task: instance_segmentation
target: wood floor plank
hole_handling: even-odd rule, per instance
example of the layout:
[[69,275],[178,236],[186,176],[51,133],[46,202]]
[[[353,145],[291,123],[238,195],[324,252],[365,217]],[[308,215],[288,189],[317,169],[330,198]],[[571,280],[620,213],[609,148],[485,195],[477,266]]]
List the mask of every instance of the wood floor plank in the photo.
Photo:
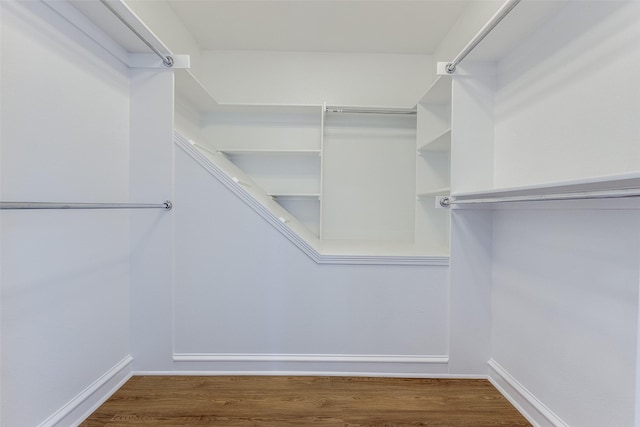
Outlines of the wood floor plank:
[[233,427],[256,426],[317,426],[321,427],[346,426],[354,427],[367,426],[526,426],[530,425],[487,380],[327,377],[210,376],[136,376],[131,379],[80,426],[83,427],[182,426],[222,426]]

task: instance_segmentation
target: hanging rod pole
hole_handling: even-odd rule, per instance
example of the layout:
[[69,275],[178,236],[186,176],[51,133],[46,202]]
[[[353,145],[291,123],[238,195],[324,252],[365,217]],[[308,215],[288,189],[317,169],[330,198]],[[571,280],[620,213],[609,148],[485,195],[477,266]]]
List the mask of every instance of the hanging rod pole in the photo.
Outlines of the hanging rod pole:
[[453,60],[445,66],[447,73],[452,74],[454,73],[458,64],[489,34],[520,2],[522,0],[507,0],[503,5],[481,29],[473,38]]
[[343,107],[335,107],[327,106],[325,111],[331,113],[341,113],[374,114],[380,114],[403,115],[413,115],[417,114],[416,109],[393,109],[389,108],[387,109],[379,108],[381,109],[371,108]]
[[544,195],[512,196],[484,198],[461,200],[452,199],[447,196],[440,198],[440,204],[443,207],[448,207],[452,205],[505,203],[514,202],[549,201],[589,200],[628,198],[640,197],[640,189],[623,189],[619,190],[592,192],[558,193]]
[[171,201],[165,201],[164,203],[158,204],[144,204],[122,203],[69,203],[47,202],[0,202],[0,210],[14,210],[37,209],[137,209],[160,208],[167,210],[171,210],[173,206]]
[[101,3],[114,15],[131,31],[146,45],[158,56],[160,57],[164,65],[168,67],[172,67],[174,65],[174,61],[173,57],[169,55],[165,55],[156,48],[141,34],[120,14],[105,0],[100,0]]

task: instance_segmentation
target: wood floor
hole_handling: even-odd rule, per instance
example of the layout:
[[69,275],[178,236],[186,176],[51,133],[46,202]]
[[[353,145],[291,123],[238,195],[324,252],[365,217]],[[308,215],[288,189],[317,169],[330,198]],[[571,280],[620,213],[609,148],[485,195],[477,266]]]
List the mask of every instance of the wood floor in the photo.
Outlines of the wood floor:
[[321,426],[466,426],[526,426],[530,425],[487,380],[420,379],[337,377],[165,376],[137,376],[132,378],[92,415],[82,423],[81,427],[178,426]]

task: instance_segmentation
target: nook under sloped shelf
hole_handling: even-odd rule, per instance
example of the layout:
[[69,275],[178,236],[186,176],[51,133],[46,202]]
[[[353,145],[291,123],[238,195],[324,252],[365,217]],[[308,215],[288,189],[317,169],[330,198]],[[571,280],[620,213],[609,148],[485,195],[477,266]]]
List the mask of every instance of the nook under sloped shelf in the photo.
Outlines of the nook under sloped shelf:
[[451,128],[448,128],[440,134],[436,136],[432,139],[427,142],[418,149],[419,154],[423,154],[426,152],[431,152],[436,151],[440,152],[449,151],[451,146]]

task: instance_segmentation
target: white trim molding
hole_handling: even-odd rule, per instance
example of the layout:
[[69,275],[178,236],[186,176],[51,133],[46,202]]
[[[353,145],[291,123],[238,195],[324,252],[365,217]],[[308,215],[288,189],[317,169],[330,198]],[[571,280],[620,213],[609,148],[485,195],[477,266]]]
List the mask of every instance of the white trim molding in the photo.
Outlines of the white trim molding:
[[313,375],[419,377],[439,378],[448,376],[448,355],[393,355],[331,354],[257,354],[249,353],[241,354],[219,353],[174,353],[173,358],[177,370],[205,372],[211,375]]
[[488,379],[516,408],[530,422],[535,426],[546,427],[570,427],[565,422],[546,406],[510,374],[495,360],[492,359],[488,361],[489,371]]
[[130,356],[127,356],[110,369],[39,425],[39,427],[48,427],[74,425],[78,425],[92,413],[114,393],[127,381],[132,377],[132,368],[131,363],[134,359]]
[[197,148],[178,132],[174,131],[174,138],[175,144],[220,182],[301,250],[316,263],[321,264],[381,265],[412,265],[449,266],[449,256],[396,255],[338,254],[322,254],[318,248],[319,241],[316,237],[312,239],[293,229],[292,221],[286,220],[274,213],[243,187],[243,183],[228,175],[223,169],[208,158]]
[[234,361],[269,362],[338,362],[361,363],[410,363],[447,364],[449,359],[448,356],[396,355],[354,355],[332,354],[242,354],[217,353],[173,353],[173,361],[225,362]]

